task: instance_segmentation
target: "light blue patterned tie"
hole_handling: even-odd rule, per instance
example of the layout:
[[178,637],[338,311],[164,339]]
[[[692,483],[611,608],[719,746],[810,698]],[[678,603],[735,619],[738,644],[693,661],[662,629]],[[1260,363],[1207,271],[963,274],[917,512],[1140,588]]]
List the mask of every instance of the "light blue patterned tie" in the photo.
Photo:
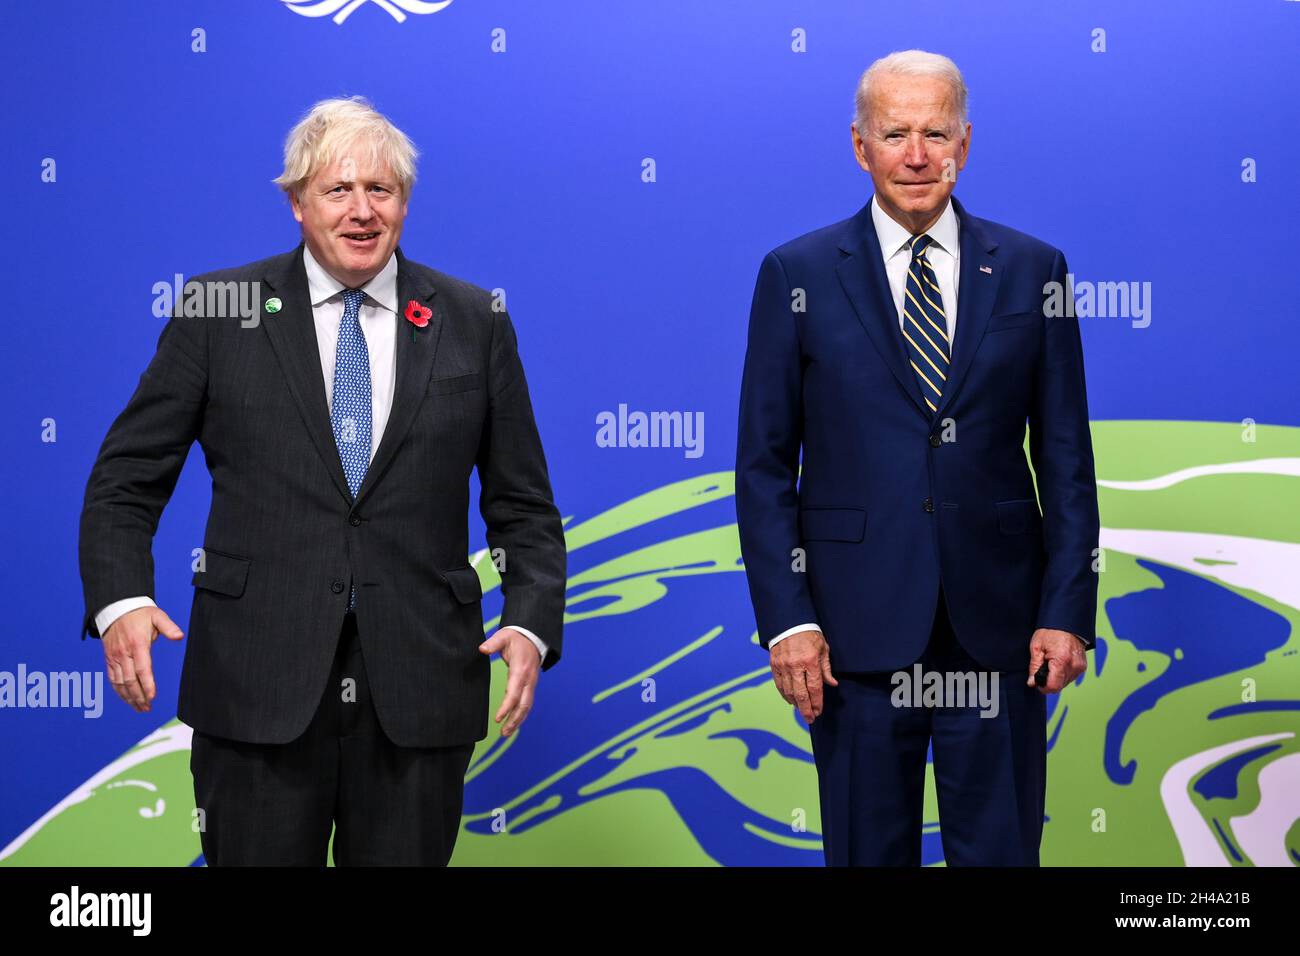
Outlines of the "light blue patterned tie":
[[[371,454],[372,406],[370,369],[367,344],[359,322],[359,308],[366,294],[360,289],[344,289],[344,313],[339,327],[332,397],[331,423],[343,470],[354,500],[367,471]],[[355,583],[349,594],[348,610],[355,609]]]
[[911,239],[910,246],[912,257],[907,278],[902,329],[911,365],[921,384],[921,390],[932,415],[936,412],[948,374],[951,352],[942,298],[937,277],[926,255],[926,250],[934,241],[927,233]]

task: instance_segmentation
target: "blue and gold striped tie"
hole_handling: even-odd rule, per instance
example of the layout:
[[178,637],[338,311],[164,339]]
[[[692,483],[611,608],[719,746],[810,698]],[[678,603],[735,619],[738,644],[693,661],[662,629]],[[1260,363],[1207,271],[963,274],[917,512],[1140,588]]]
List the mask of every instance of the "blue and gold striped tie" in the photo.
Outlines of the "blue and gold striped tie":
[[910,245],[912,257],[908,272],[904,299],[902,328],[910,363],[919,380],[923,396],[932,414],[936,412],[948,374],[951,360],[951,351],[942,299],[936,275],[924,252],[934,240],[927,233],[912,238]]

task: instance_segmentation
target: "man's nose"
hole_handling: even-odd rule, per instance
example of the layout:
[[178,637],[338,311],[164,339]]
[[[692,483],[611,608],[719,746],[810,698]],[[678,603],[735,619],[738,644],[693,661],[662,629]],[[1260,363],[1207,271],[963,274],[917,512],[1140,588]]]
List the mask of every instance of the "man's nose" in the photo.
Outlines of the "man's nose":
[[352,191],[352,204],[351,217],[363,222],[370,219],[372,215],[372,210],[364,187],[358,187]]
[[922,134],[918,133],[909,138],[905,160],[908,165],[918,167],[925,166],[929,158],[925,148],[925,142]]

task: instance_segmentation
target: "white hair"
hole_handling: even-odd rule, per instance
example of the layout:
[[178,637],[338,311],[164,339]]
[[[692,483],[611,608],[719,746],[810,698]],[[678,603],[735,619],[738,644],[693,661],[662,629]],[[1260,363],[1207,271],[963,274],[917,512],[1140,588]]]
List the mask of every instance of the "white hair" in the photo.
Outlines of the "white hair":
[[419,154],[411,140],[362,96],[322,100],[314,105],[288,134],[284,147],[284,172],[272,181],[287,193],[300,194],[302,189],[320,169],[329,165],[349,146],[364,150],[365,158],[373,167],[386,163],[399,182],[403,200],[408,199],[416,177],[416,164]]
[[967,120],[968,93],[960,70],[952,60],[945,56],[921,50],[894,51],[871,64],[862,75],[856,89],[853,125],[861,136],[866,132],[872,93],[876,79],[881,75],[934,76],[945,79],[951,86],[959,125],[958,136],[964,135]]

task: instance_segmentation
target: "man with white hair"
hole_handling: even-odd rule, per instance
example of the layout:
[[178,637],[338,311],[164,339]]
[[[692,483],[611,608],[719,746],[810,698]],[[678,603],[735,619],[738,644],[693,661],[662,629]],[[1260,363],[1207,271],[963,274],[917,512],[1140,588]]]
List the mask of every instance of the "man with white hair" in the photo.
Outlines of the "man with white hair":
[[[301,227],[302,242],[291,252],[191,280],[132,398],[109,430],[88,482],[79,535],[87,630],[102,638],[110,684],[137,711],[148,711],[156,694],[149,651],[158,634],[179,640],[183,633],[154,602],[151,541],[192,442],[201,443],[212,478],[212,507],[193,577],[194,593],[177,716],[194,729],[191,763],[207,864],[324,865],[332,833],[335,864],[446,864],[458,834],[465,775],[476,741],[486,737],[491,654],[499,653],[508,666],[508,686],[494,718],[509,737],[531,710],[538,673],[559,660],[566,574],[565,544],[510,318],[487,291],[407,259],[398,246],[415,177],[416,150],[405,135],[361,97],[318,102],[287,137],[281,186]],[[484,642],[479,573],[467,563],[469,478],[476,467],[481,481],[480,508],[504,592],[503,626]],[[253,289],[257,316],[213,314],[206,288]]]
[[[762,263],[752,304],[740,408],[736,485],[739,532],[759,632],[778,689],[808,722],[819,779],[822,836],[828,865],[916,865],[922,861],[922,807],[928,748],[932,750],[944,858],[949,865],[1038,865],[1045,796],[1045,694],[1056,693],[1086,670],[1085,650],[1094,643],[1099,525],[1080,333],[1072,308],[1061,315],[1051,304],[1069,296],[1065,256],[1045,242],[971,214],[951,194],[970,147],[966,84],[947,57],[912,49],[877,60],[861,77],[851,132],[856,160],[873,180],[874,196],[855,216],[779,246]],[[1024,452],[1026,422],[1033,475]]]

